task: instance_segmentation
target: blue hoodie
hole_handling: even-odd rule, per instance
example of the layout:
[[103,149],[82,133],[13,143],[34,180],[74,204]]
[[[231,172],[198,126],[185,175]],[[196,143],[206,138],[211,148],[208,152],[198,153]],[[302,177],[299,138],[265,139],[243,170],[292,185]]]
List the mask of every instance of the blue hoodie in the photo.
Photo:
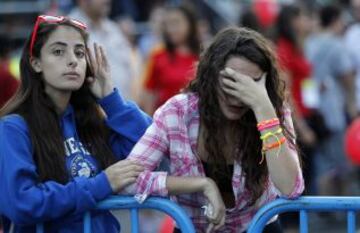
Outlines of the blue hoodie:
[[[35,232],[35,223],[45,222],[46,232],[68,233],[83,232],[83,224],[82,220],[84,212],[94,208],[97,202],[109,197],[112,193],[110,185],[104,172],[100,170],[96,161],[80,142],[76,131],[74,111],[70,105],[61,117],[60,124],[63,132],[66,157],[66,164],[71,180],[65,185],[52,181],[37,183],[38,177],[33,156],[33,149],[27,125],[22,117],[14,114],[3,117],[0,122],[0,214],[6,216],[5,225],[9,226],[10,220],[15,224],[15,233],[25,233]],[[107,115],[106,124],[112,131],[109,141],[112,151],[119,160],[124,159],[143,134],[151,122],[151,118],[139,110],[135,104],[124,101],[116,90],[98,102]],[[91,211],[92,219],[92,232],[101,233],[119,232],[121,227],[109,211]]]

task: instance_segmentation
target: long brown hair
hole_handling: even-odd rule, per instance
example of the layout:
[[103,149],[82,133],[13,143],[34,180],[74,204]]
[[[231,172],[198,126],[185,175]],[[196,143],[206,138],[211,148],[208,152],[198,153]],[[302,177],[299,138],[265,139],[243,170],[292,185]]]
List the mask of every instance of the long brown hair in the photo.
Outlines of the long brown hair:
[[[63,141],[64,139],[59,123],[61,117],[56,112],[54,103],[44,91],[44,83],[42,75],[34,70],[30,63],[30,55],[29,51],[30,43],[30,37],[26,43],[23,49],[20,65],[21,84],[16,94],[0,111],[0,117],[9,114],[18,114],[23,117],[28,127],[33,149],[33,155],[39,177],[39,182],[53,180],[63,184],[69,180],[69,176],[65,164],[65,150]],[[101,169],[105,168],[114,162],[115,158],[106,140],[108,134],[108,130],[104,124],[104,117],[101,113],[94,97],[91,93],[85,81],[84,84],[79,90],[73,92],[70,101],[75,113],[75,119],[77,131],[80,139],[86,148],[96,159]],[[62,22],[54,24],[44,23],[40,25],[37,34],[37,38],[33,50],[33,57],[40,58],[40,51],[52,32],[53,32],[61,25],[69,26],[75,28],[82,36],[86,45],[88,36],[85,31],[73,25],[70,20],[67,19]],[[87,65],[86,76],[90,75],[89,63]]]
[[[226,162],[224,158],[226,141],[224,135],[230,132],[225,132],[223,126],[226,119],[219,107],[218,99],[216,94],[219,83],[219,73],[224,67],[227,60],[232,56],[242,57],[258,65],[261,70],[267,73],[266,87],[271,101],[281,122],[281,125],[284,129],[284,133],[289,143],[293,144],[294,135],[291,134],[284,124],[285,83],[280,79],[276,60],[268,41],[265,38],[255,31],[243,28],[228,28],[217,34],[211,44],[201,55],[197,71],[196,77],[187,87],[186,91],[197,93],[199,97],[199,102],[200,124],[204,131],[204,146],[208,155],[209,160],[216,165],[215,172],[222,172],[226,167]],[[234,159],[240,162],[245,176],[245,186],[252,196],[252,205],[262,195],[268,178],[268,172],[266,161],[260,164],[262,143],[260,139],[260,134],[257,129],[257,122],[253,111],[248,111],[240,120],[236,121],[235,127],[236,137],[232,142],[237,144],[237,149]],[[212,176],[217,178],[216,174]]]

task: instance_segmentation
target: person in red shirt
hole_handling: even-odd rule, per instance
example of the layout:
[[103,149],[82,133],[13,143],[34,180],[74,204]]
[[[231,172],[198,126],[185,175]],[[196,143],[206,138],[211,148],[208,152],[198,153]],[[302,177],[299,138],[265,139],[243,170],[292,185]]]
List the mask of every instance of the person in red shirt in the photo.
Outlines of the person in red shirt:
[[299,139],[304,144],[308,146],[314,145],[316,139],[316,135],[306,121],[313,115],[313,109],[306,105],[305,102],[302,89],[305,82],[311,80],[312,70],[310,62],[306,59],[302,49],[304,40],[308,32],[310,23],[307,18],[302,8],[293,5],[289,5],[282,8],[277,21],[277,32],[278,36],[276,42],[278,59],[286,80],[290,88],[292,101],[295,112],[295,122],[299,135]]
[[152,115],[154,111],[171,97],[178,93],[183,88],[184,88],[195,75],[195,66],[198,59],[198,55],[200,48],[200,40],[197,32],[197,28],[196,18],[193,12],[188,7],[182,6],[172,8],[168,8],[164,23],[164,45],[159,46],[153,50],[148,59],[147,65],[145,69],[142,86],[143,90],[142,97],[139,104],[148,114]]
[[16,91],[18,86],[18,82],[15,78],[11,73],[9,69],[10,65],[9,64],[8,53],[9,43],[8,39],[2,36],[0,38],[0,108],[4,106],[7,101],[11,98]]
[[[278,60],[290,92],[289,98],[293,106],[293,115],[294,123],[298,136],[298,143],[303,155],[302,160],[304,165],[303,170],[306,187],[305,189],[308,194],[314,191],[314,150],[318,139],[317,134],[312,124],[314,123],[313,119],[314,109],[307,105],[303,93],[306,82],[311,82],[312,70],[311,64],[305,57],[303,50],[303,43],[310,30],[310,20],[306,15],[303,8],[295,5],[287,5],[282,8],[278,17],[276,27],[277,37],[276,43]],[[284,227],[295,228],[298,215],[286,214],[282,216]]]

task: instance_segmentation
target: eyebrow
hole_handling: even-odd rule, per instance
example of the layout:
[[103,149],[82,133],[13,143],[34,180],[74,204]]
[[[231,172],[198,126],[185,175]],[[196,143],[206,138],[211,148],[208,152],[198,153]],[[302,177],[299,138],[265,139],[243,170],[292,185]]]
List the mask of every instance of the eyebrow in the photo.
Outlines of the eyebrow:
[[[55,42],[49,45],[51,46],[48,47],[52,47],[56,45],[65,46],[69,45],[68,44],[63,42],[57,41]],[[76,44],[75,47],[81,47],[85,48],[85,45],[83,44]]]

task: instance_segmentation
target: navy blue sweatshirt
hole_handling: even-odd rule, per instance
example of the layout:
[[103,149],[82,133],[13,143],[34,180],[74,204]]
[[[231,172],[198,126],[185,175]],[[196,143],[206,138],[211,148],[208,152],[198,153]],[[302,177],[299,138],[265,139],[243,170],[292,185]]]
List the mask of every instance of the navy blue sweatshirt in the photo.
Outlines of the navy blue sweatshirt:
[[[109,182],[104,172],[100,170],[96,160],[82,145],[77,134],[73,107],[69,106],[61,117],[60,125],[63,132],[66,157],[66,164],[71,180],[65,185],[52,181],[39,183],[33,156],[33,149],[27,125],[22,117],[14,114],[3,117],[0,122],[0,214],[5,216],[5,225],[9,226],[10,221],[14,223],[16,233],[25,233],[35,232],[35,224],[45,222],[47,232],[68,233],[83,232],[83,212],[93,209],[98,202],[110,196],[112,192]],[[116,90],[98,102],[107,115],[106,124],[111,129],[110,144],[112,151],[118,160],[124,159],[143,134],[151,122],[151,118],[144,113],[133,103],[124,101]],[[93,218],[92,225],[92,232],[101,233],[119,232],[121,227],[109,211],[97,211],[93,210],[91,214]]]

